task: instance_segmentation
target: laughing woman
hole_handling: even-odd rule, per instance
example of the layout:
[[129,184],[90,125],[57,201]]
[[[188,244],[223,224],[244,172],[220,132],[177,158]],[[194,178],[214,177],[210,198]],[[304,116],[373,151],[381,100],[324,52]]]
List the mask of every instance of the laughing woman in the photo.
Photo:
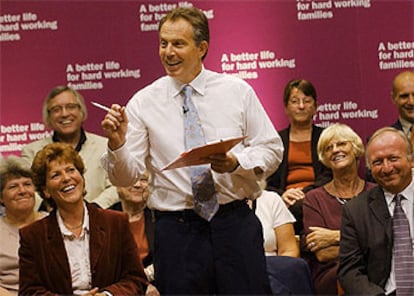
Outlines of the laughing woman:
[[311,269],[316,295],[337,295],[337,287],[336,273],[338,265],[339,247],[342,206],[351,199],[363,191],[372,188],[375,184],[363,181],[358,175],[359,158],[364,154],[364,147],[361,139],[349,126],[342,124],[333,124],[324,130],[319,138],[317,150],[319,158],[324,165],[332,170],[333,180],[323,186],[307,192],[303,204],[303,218],[306,237],[305,243],[309,252],[304,252],[304,256],[307,260]]
[[38,221],[20,230],[21,244],[19,252],[20,260],[20,295],[50,295],[54,294],[79,295],[135,295],[144,294],[146,283],[145,275],[137,253],[137,247],[129,227],[128,216],[123,213],[99,209],[84,201],[85,190],[84,171],[84,165],[80,156],[71,146],[61,143],[54,143],[46,146],[36,154],[32,166],[35,186],[43,198],[51,204],[54,209],[46,218]]
[[19,273],[18,257],[19,239],[19,229],[45,216],[46,212],[38,212],[34,210],[35,204],[35,188],[32,179],[32,173],[30,169],[23,160],[15,156],[11,156],[4,158],[0,158],[0,203],[5,207],[5,215],[0,218],[0,236],[1,240],[0,249],[0,296],[17,295],[18,291]]

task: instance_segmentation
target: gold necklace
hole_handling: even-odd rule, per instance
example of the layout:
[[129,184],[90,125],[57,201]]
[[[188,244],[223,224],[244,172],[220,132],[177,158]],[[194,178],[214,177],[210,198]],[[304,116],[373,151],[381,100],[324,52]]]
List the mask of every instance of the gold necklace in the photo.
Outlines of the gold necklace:
[[78,229],[82,227],[84,223],[84,210],[82,210],[82,220],[80,224],[81,225],[73,226],[69,226],[68,223],[67,225],[63,219],[63,218],[62,216],[62,221],[65,226],[68,230],[74,230]]
[[74,227],[68,225],[64,222],[63,222],[66,228],[70,230],[75,230],[81,228],[83,225],[83,221],[80,225],[76,226],[72,226]]
[[82,227],[84,223],[84,216],[82,216],[82,220],[80,224],[76,226],[70,226],[63,221],[63,217],[62,220],[62,221],[65,226],[68,230],[74,230],[78,229]]
[[[349,199],[353,197],[354,197],[361,192],[364,186],[364,181],[363,181],[360,179],[358,179],[358,184],[357,182],[356,190],[353,190],[351,195],[346,197],[342,194],[340,193],[335,184],[334,179],[332,182],[332,186],[334,190],[335,193],[337,194],[334,196],[338,198],[342,201]],[[343,202],[339,202],[342,204],[343,204]],[[361,186],[362,183],[362,188],[360,188]],[[339,196],[336,196],[337,195]]]

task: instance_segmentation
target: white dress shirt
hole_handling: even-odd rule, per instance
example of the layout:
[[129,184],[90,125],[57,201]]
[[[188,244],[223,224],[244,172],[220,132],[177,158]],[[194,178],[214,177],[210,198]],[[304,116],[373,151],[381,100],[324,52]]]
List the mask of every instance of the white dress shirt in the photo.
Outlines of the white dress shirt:
[[[146,164],[153,175],[150,198],[148,202],[148,208],[167,211],[175,211],[193,208],[193,201],[189,169],[183,168],[161,171],[165,166],[185,150],[184,138],[182,85],[169,76],[164,76],[136,93],[127,104],[126,110],[129,121],[126,144],[114,151],[109,150],[102,158],[102,162],[113,184],[120,186],[132,185],[146,169]],[[241,79],[207,70],[203,68],[201,72],[190,84],[194,90],[192,99],[197,109],[207,143],[231,137],[248,136],[243,142],[235,146],[232,151],[236,156],[240,165],[234,172],[221,174],[213,172],[213,177],[220,205],[239,199],[255,198],[261,193],[257,181],[269,175],[278,168],[283,156],[283,144],[279,136],[251,86]],[[261,168],[264,173],[259,176],[254,173],[255,166]]]
[[[414,199],[414,178],[411,182],[403,191],[399,193],[406,198],[401,198],[401,206],[409,221],[411,238],[413,239],[414,235],[413,207]],[[386,294],[388,294],[396,289],[395,274],[395,265],[394,256],[392,256],[392,260],[391,269],[390,275],[385,287]],[[388,192],[384,192],[385,197],[391,217],[394,214],[395,202],[393,201],[395,194],[390,193]]]
[[77,239],[73,234],[64,224],[59,211],[56,214],[59,227],[62,234],[66,252],[67,254],[71,273],[72,283],[72,287],[74,291],[74,295],[82,295],[88,292],[91,288],[91,281],[92,281],[90,264],[89,231],[89,217],[86,205],[84,205],[84,216],[81,234]]

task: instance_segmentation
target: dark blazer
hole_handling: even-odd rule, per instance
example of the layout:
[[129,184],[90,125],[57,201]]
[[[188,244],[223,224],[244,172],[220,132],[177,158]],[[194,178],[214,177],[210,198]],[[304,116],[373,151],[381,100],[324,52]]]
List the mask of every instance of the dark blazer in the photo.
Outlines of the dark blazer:
[[[280,195],[282,195],[286,189],[287,184],[288,166],[289,138],[290,126],[289,127],[279,132],[281,138],[284,146],[283,158],[281,163],[277,170],[267,180],[267,190],[275,191]],[[303,191],[306,192],[310,190],[323,185],[332,179],[332,174],[331,170],[323,165],[318,159],[317,146],[320,135],[323,130],[323,128],[314,125],[312,126],[311,143],[311,151],[312,165],[314,170],[315,180],[314,184],[306,187]],[[296,234],[299,234],[303,228],[302,216],[302,202],[300,201],[288,208],[296,218],[296,222],[294,225]]]
[[[90,221],[90,259],[92,282],[92,288],[99,287],[101,291],[105,290],[115,295],[135,295],[144,294],[147,281],[140,261],[137,254],[137,247],[129,227],[127,214],[114,211],[100,209],[87,203]],[[32,224],[20,230],[19,269],[19,283],[20,287],[19,295],[34,295],[73,294],[70,269],[68,260],[62,236],[58,224],[55,209],[47,217]]]
[[392,230],[392,219],[388,209],[383,191],[379,186],[377,186],[368,191],[364,192],[344,205],[342,215],[342,219],[340,247],[338,276],[342,287],[347,295],[384,295],[384,288],[391,270],[391,264],[393,243]]
[[154,245],[154,218],[153,218],[151,210],[147,208],[144,209],[145,227],[145,234],[148,242],[149,248],[149,253],[147,257],[143,259],[143,263],[144,267],[146,267],[151,264],[153,263]]
[[399,120],[399,119],[392,125],[390,126],[393,127],[399,130],[403,131],[403,128],[401,122]]

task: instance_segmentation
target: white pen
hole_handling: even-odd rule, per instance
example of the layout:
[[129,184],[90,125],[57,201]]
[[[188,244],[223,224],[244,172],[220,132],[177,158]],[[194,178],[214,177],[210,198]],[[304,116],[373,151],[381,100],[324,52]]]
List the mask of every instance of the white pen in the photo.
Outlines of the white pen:
[[108,107],[93,101],[91,101],[91,104],[95,105],[94,106],[106,111],[109,112],[111,109]]

